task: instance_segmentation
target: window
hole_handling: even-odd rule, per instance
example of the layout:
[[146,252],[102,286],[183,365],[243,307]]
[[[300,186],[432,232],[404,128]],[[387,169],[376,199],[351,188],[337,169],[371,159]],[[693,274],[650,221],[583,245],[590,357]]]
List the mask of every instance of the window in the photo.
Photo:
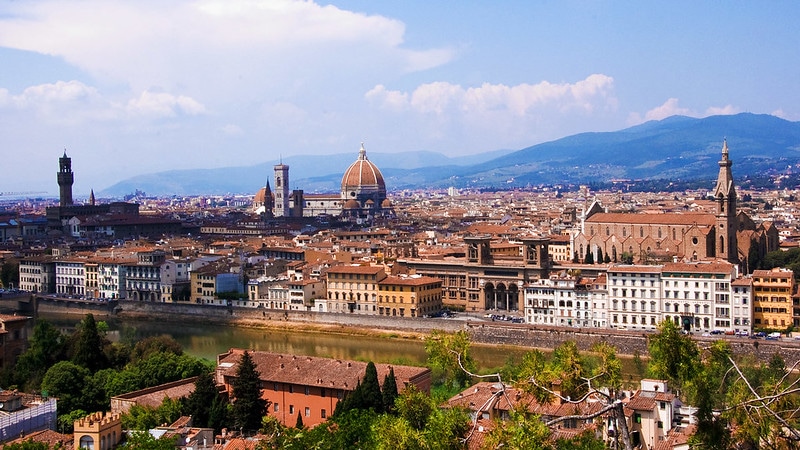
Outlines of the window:
[[310,417],[310,407],[305,407],[304,413],[305,417]]
[[279,402],[278,404],[277,402],[273,404],[273,411],[277,413],[278,411],[279,413]]
[[309,387],[305,387],[304,391],[305,395],[309,395],[310,391],[310,388]]
[[326,409],[321,409],[321,418],[325,419],[327,416],[327,414]]
[[294,414],[294,405],[290,405],[289,408],[289,414],[292,415]]

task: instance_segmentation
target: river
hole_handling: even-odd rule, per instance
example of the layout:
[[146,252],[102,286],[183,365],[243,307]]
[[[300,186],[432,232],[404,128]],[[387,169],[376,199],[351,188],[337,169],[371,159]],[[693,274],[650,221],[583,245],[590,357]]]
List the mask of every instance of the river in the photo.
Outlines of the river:
[[[254,350],[300,355],[407,365],[424,365],[426,358],[423,340],[414,338],[332,334],[315,331],[257,329],[220,325],[158,321],[126,320],[96,318],[105,321],[109,327],[108,336],[113,341],[133,342],[150,336],[169,335],[179,343],[187,354],[215,361],[218,354],[226,352],[231,348],[244,348]],[[472,344],[471,353],[479,369],[485,371],[501,367],[510,359],[518,360],[529,349],[509,346],[495,346]],[[63,330],[71,332],[82,317],[73,315],[39,314],[40,318],[47,320]],[[623,378],[628,381],[639,378],[632,358],[623,358]]]
[[[119,320],[113,319],[105,320],[109,327],[108,336],[115,341],[134,342],[146,337],[166,334],[175,339],[188,354],[214,361],[216,356],[232,348],[244,348],[261,351],[397,364],[424,365],[426,358],[423,340],[404,337],[385,337],[354,335],[332,334],[316,331],[257,329],[222,325],[200,324],[185,324],[161,321]],[[472,345],[472,355],[482,369],[502,366],[508,358],[521,356],[526,350],[521,348]],[[71,331],[82,318],[74,315],[40,314],[40,318],[47,320],[63,330]]]

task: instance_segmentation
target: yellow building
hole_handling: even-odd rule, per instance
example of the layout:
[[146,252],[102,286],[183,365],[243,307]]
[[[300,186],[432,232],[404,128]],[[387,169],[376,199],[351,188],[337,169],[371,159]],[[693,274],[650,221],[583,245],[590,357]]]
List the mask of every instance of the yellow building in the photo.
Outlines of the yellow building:
[[327,272],[327,312],[342,313],[368,314],[373,315],[378,314],[377,309],[378,283],[388,276],[382,266],[360,266],[342,265],[329,268]]
[[419,276],[391,276],[382,280],[379,284],[378,303],[378,315],[406,317],[418,317],[440,311],[442,307],[442,282],[438,278]]
[[753,283],[753,328],[767,328],[781,330],[793,324],[793,318],[792,295],[794,291],[794,282],[793,273],[790,269],[776,268],[770,270],[755,270],[752,275]]
[[122,427],[120,414],[107,412],[104,414],[100,412],[96,412],[74,422],[74,450],[82,449],[105,450],[116,447],[122,439]]

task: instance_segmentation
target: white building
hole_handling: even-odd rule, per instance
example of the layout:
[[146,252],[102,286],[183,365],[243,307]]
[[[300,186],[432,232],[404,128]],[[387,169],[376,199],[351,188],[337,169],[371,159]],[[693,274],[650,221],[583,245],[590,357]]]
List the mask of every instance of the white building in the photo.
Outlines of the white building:
[[626,265],[610,265],[607,274],[608,297],[610,326],[620,329],[633,330],[655,330],[662,318],[660,305],[661,285],[661,272],[662,266]]
[[85,294],[86,278],[85,261],[74,259],[63,259],[55,262],[55,278],[56,282],[55,289],[56,294],[63,296],[76,296],[83,297]]
[[736,277],[736,268],[733,264],[723,261],[717,262],[669,263],[664,265],[662,272],[664,318],[672,320],[687,331],[700,332],[709,332],[713,330],[732,331],[731,309],[731,283]]
[[731,282],[732,326],[733,331],[737,333],[746,332],[750,333],[753,321],[753,279],[748,277],[746,278],[739,278]]

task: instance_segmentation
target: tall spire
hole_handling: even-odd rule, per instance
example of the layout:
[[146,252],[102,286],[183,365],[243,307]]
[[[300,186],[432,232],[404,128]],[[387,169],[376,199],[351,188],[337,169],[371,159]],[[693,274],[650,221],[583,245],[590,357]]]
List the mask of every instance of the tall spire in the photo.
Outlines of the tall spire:
[[716,202],[716,256],[734,263],[738,263],[737,222],[737,197],[731,169],[732,162],[729,158],[729,152],[726,139],[724,139],[721,155],[721,159],[718,163],[720,169],[713,196]]
[[95,193],[94,195],[93,189],[91,189],[90,194],[89,200],[89,204],[93,206],[96,204]]

